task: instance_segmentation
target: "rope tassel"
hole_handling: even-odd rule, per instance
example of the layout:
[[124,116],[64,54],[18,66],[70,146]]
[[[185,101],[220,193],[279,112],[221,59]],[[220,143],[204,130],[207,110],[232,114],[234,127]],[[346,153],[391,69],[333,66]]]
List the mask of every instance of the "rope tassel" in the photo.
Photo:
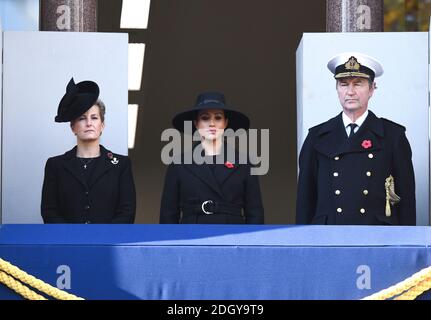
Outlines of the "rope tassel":
[[38,294],[22,284],[11,276],[1,271],[0,272],[0,283],[2,283],[26,299],[31,300],[47,300],[46,298]]
[[43,293],[59,300],[84,300],[84,299],[56,288],[29,274],[8,262],[0,258],[0,282],[4,284],[25,298],[32,300],[48,300],[41,296],[23,284],[25,284],[32,288],[34,288]]
[[402,281],[397,284],[372,295],[364,298],[361,300],[384,300],[394,298],[394,300],[413,300],[423,293],[431,289],[431,266],[420,271],[408,278]]
[[395,183],[394,179],[392,175],[390,175],[385,181],[386,200],[385,213],[387,217],[391,217],[391,205],[393,206],[399,202],[400,202],[401,198],[395,193]]

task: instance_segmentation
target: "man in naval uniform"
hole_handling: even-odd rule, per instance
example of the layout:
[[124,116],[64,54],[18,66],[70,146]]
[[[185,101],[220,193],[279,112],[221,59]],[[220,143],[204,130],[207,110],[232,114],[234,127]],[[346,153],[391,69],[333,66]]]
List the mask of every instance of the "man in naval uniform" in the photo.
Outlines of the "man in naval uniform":
[[328,68],[335,75],[338,97],[343,110],[338,116],[310,129],[307,137],[302,147],[299,159],[299,176],[297,197],[296,224],[363,225],[416,225],[415,184],[411,149],[405,134],[405,127],[386,119],[377,117],[367,106],[376,88],[374,78],[383,74],[383,68],[375,58],[359,53],[342,53],[329,60]]

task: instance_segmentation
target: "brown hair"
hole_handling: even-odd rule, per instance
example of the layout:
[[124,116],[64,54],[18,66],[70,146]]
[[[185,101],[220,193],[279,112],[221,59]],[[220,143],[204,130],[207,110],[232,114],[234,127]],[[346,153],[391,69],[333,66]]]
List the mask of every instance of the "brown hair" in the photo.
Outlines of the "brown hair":
[[[370,78],[363,78],[366,79],[368,81],[370,89],[374,87],[376,89],[377,87],[373,79],[372,81]],[[338,86],[338,85],[341,81],[341,79],[336,79],[336,90]]]

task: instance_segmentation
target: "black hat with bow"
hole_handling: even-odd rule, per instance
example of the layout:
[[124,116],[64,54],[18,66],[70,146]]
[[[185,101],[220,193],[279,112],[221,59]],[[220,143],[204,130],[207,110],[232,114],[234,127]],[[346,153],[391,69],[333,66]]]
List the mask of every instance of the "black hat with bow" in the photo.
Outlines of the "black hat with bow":
[[55,118],[55,122],[69,122],[77,118],[83,114],[91,108],[96,102],[98,98],[100,92],[99,87],[95,82],[91,81],[83,81],[76,84],[75,83],[72,77],[66,88],[66,93],[62,98],[59,104],[57,114]]

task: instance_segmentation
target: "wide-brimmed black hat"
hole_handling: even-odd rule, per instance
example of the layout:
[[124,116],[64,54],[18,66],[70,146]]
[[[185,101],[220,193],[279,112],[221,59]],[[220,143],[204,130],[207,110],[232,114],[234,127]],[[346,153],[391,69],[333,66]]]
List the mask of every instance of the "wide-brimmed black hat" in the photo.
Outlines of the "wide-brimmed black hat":
[[[206,92],[198,95],[196,103],[194,107],[178,114],[174,117],[172,123],[174,127],[178,130],[182,132],[184,131],[184,121],[192,121],[196,120],[199,112],[204,110],[213,109],[220,109],[224,111],[225,115],[228,120],[228,124],[227,128],[230,128],[234,130],[243,129],[247,130],[250,126],[250,121],[248,117],[242,113],[233,109],[232,107],[227,107],[225,103],[225,98],[224,94],[217,92]],[[193,131],[196,129],[193,125]]]
[[55,122],[68,122],[73,120],[77,118],[83,114],[87,111],[94,105],[98,98],[99,94],[99,86],[95,82],[91,81],[83,81],[75,84],[73,77],[69,82],[67,86],[65,95],[62,98],[59,104],[57,114],[55,118]]

